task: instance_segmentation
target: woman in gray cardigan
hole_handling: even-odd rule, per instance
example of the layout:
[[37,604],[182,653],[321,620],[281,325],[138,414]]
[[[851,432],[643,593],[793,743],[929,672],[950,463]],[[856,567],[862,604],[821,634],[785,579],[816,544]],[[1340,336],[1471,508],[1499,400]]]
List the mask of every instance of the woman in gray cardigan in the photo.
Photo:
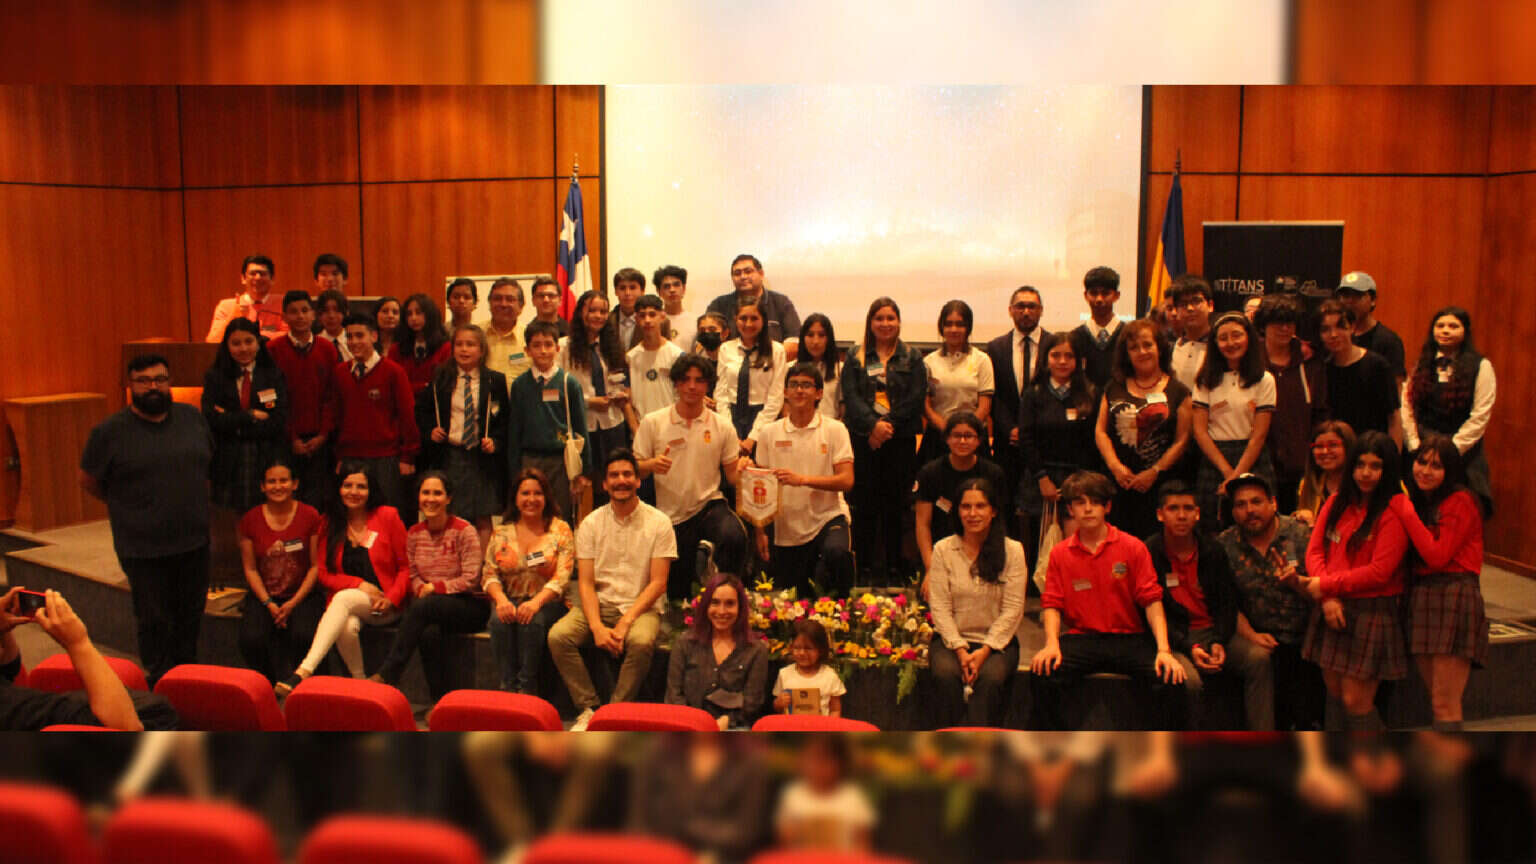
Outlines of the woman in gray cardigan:
[[684,704],[707,711],[718,719],[721,729],[747,727],[763,711],[767,690],[768,660],[765,645],[750,631],[747,594],[741,581],[734,575],[722,573],[715,576],[706,587],[693,614],[690,628],[674,643],[669,666],[666,703]]

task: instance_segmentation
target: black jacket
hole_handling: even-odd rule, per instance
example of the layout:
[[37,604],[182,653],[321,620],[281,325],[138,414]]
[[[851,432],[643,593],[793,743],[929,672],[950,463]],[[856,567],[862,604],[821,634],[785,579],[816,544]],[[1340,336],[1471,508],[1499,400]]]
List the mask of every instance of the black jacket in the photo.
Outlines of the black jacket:
[[[498,451],[491,455],[475,450],[489,476],[501,478],[506,474],[505,464],[507,456],[504,450],[510,416],[506,378],[503,373],[482,367],[476,422],[481,437],[489,437],[497,442]],[[415,401],[415,417],[428,467],[435,468],[443,467],[442,454],[453,445],[431,441],[431,431],[440,425],[447,431],[451,423],[451,403],[457,380],[440,387],[436,374],[432,380]]]
[[[242,409],[239,390],[240,378],[228,374],[214,364],[205,373],[200,407],[213,436],[214,451],[210,468],[210,479],[218,502],[242,510],[254,502],[246,498],[253,495],[257,504],[260,499],[255,489],[236,489],[249,469],[254,471],[258,487],[263,470],[274,458],[287,452],[286,426],[289,403],[284,375],[276,366],[257,366],[253,369],[249,410]],[[263,411],[269,416],[258,421],[251,413],[254,409]],[[247,444],[255,445],[255,452],[248,451]],[[253,461],[251,465],[241,464],[248,459]]]
[[[994,396],[991,413],[993,432],[993,453],[1006,470],[1016,472],[1019,459],[1015,448],[1009,444],[1012,430],[1019,425],[1021,413],[1020,401],[1021,385],[1015,378],[1013,367],[1013,329],[987,343],[985,350],[992,362],[994,375]],[[1033,367],[1037,369],[1047,360],[1041,352],[1041,344],[1048,333],[1040,326],[1030,335],[1035,341],[1036,358]]]
[[[1218,643],[1227,644],[1234,637],[1237,611],[1237,593],[1227,556],[1222,548],[1196,532],[1198,553],[1197,574]],[[1166,584],[1167,575],[1173,571],[1166,551],[1163,533],[1159,532],[1145,541],[1160,583],[1164,590],[1163,603],[1168,624],[1170,646],[1176,651],[1189,653],[1189,612],[1171,596]]]

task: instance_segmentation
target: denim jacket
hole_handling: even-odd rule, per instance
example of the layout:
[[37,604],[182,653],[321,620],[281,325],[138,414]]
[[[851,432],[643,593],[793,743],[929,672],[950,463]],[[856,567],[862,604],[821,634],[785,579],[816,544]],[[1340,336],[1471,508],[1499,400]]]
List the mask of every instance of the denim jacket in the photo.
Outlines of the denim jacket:
[[[927,372],[920,353],[899,340],[886,369],[886,388],[890,403],[890,412],[884,417],[892,423],[896,437],[913,438],[921,431],[923,406],[927,393]],[[877,359],[873,345],[863,350],[856,348],[849,353],[841,378],[845,407],[844,423],[855,438],[867,437],[881,417],[875,410],[876,385],[874,380],[867,372],[868,363]]]

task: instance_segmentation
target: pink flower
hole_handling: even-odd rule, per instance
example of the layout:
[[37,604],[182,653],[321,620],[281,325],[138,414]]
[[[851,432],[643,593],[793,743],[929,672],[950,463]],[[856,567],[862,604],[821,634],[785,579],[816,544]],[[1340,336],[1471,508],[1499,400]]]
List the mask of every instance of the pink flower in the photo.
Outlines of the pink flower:
[[882,655],[890,655],[893,649],[889,646],[883,645],[877,651]]
[[915,649],[911,648],[905,648],[900,655],[901,659],[906,660],[915,660],[917,657],[917,653]]
[[685,625],[691,626],[694,622],[694,617],[690,615],[685,617],[684,621]]
[[769,612],[768,617],[768,621],[779,621],[779,615],[777,610]]
[[840,612],[838,616],[842,622],[848,622],[850,619],[850,614],[845,610]]
[[893,601],[896,606],[900,607],[906,605],[907,599],[905,594],[901,594],[896,596]]

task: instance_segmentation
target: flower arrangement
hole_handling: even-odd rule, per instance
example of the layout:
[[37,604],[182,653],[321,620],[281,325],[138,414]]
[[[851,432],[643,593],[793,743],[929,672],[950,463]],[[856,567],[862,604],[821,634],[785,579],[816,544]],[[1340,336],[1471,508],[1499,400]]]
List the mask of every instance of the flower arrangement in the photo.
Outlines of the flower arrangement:
[[[788,660],[793,622],[802,618],[816,620],[826,629],[833,649],[832,663],[842,676],[851,668],[894,668],[899,671],[897,697],[899,703],[915,688],[918,665],[927,663],[929,641],[933,633],[930,616],[912,590],[893,596],[868,593],[840,600],[824,596],[814,599],[797,597],[794,589],[775,591],[771,580],[758,581],[748,599],[751,627],[765,638],[771,658]],[[691,624],[702,597],[697,595],[685,609],[685,624]]]

